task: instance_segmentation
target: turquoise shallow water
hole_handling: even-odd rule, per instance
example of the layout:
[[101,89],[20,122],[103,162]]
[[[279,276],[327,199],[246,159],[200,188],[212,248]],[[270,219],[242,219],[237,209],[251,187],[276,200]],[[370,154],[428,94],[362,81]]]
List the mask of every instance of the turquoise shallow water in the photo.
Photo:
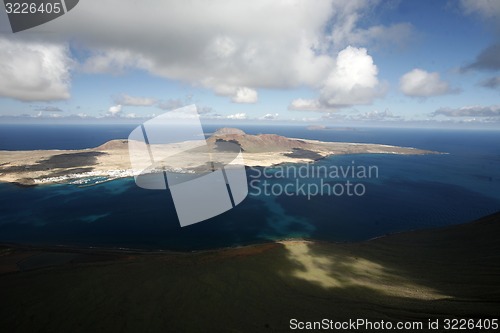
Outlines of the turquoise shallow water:
[[[335,241],[357,241],[399,231],[463,223],[500,210],[500,132],[365,129],[354,131],[311,131],[297,127],[268,128],[248,127],[245,131],[256,133],[274,132],[283,135],[315,139],[392,144],[444,151],[446,155],[407,156],[389,155],[356,155],[334,156],[317,162],[312,168],[355,165],[364,166],[375,165],[378,169],[378,177],[350,180],[357,184],[362,184],[366,193],[362,196],[319,195],[308,198],[302,194],[269,196],[256,194],[266,180],[270,186],[284,185],[298,181],[293,177],[268,177],[279,169],[269,171],[265,176],[256,177],[259,171],[247,170],[250,180],[259,180],[244,202],[231,211],[201,223],[183,228],[179,226],[169,191],[151,191],[138,188],[132,179],[122,179],[84,188],[73,185],[57,185],[21,188],[11,184],[0,184],[0,241],[55,245],[100,246],[131,248],[193,250],[240,245],[286,238],[303,237]],[[93,142],[125,137],[129,128],[114,128],[112,132],[102,126],[86,145],[93,146]],[[322,181],[332,186],[347,180],[321,177],[307,177],[298,180],[303,184],[318,184]],[[0,149],[28,149],[29,142],[11,143],[0,142]],[[30,137],[43,135],[44,128],[28,129],[16,127],[16,133],[30,133]],[[62,138],[48,139],[45,147],[59,148],[58,143],[68,144]],[[79,132],[74,128],[63,135],[73,138]],[[43,142],[37,141],[38,148],[43,148]],[[3,136],[10,130],[2,128]]]

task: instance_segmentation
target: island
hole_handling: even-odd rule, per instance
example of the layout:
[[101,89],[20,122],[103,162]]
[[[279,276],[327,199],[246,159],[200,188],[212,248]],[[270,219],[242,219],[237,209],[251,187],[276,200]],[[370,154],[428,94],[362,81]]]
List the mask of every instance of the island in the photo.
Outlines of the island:
[[[286,137],[274,134],[251,135],[237,128],[220,128],[203,142],[203,150],[199,148],[201,139],[155,146],[173,152],[170,158],[155,166],[155,170],[165,170],[188,173],[209,171],[211,166],[207,164],[206,160],[217,155],[216,160],[229,160],[235,153],[235,148],[242,153],[245,167],[263,167],[274,166],[286,163],[309,163],[333,155],[358,154],[393,154],[410,155],[437,154],[438,152],[413,148],[378,144],[334,142],[330,142]],[[25,186],[32,186],[44,184],[65,183],[85,184],[89,179],[102,179],[106,181],[121,178],[134,176],[139,171],[133,169],[130,161],[128,140],[122,139],[109,141],[97,147],[79,150],[43,150],[21,151],[0,151],[0,182],[7,182]],[[190,164],[186,165],[186,156],[189,156]]]

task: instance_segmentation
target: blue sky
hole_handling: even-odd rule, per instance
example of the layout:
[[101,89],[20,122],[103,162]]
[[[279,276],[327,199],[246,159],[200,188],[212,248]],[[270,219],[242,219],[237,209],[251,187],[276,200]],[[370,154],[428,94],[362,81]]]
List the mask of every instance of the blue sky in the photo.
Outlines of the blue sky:
[[500,1],[489,0],[435,1],[281,1],[221,1],[208,2],[106,0],[97,2],[82,1],[71,11],[54,21],[20,33],[0,32],[0,112],[0,121],[101,121],[105,122],[141,121],[180,106],[195,103],[207,121],[292,122],[330,126],[342,125],[423,126],[500,127],[500,64],[500,23]]

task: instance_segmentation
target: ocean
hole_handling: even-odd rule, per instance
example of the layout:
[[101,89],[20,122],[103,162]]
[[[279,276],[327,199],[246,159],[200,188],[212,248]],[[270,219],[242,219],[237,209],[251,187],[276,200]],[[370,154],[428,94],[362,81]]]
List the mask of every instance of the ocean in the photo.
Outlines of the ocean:
[[[24,244],[190,251],[244,245],[293,238],[302,238],[341,242],[361,241],[391,233],[465,223],[500,210],[500,131],[366,128],[326,130],[310,130],[303,126],[249,126],[238,126],[250,134],[273,133],[290,137],[332,141],[387,144],[438,151],[448,154],[426,155],[379,155],[371,154],[332,156],[310,165],[288,165],[267,169],[247,169],[249,181],[253,181],[248,197],[237,207],[216,217],[188,227],[180,228],[169,191],[154,191],[138,188],[131,178],[119,179],[88,187],[65,184],[24,188],[11,184],[0,184],[0,241]],[[109,140],[126,138],[135,125],[0,125],[0,150],[63,149],[79,149],[97,146]],[[374,166],[378,174],[367,177],[351,174],[336,178],[331,175],[311,173],[306,177],[283,172],[286,168],[323,171],[353,167],[360,168]],[[311,189],[338,189],[337,193],[306,193],[299,190],[300,186]],[[347,195],[346,181],[358,186],[358,194]],[[205,133],[216,131],[216,126],[205,126]],[[288,193],[278,193],[288,184],[292,184]],[[265,188],[275,191],[266,196]]]

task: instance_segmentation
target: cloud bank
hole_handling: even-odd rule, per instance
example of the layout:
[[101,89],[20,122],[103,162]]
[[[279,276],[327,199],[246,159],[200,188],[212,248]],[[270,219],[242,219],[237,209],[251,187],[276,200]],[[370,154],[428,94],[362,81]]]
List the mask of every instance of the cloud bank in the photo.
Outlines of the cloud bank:
[[437,110],[433,113],[434,117],[440,115],[450,117],[500,117],[500,105],[484,106],[475,105],[473,106],[467,106],[459,108],[441,108]]
[[[363,46],[402,42],[410,36],[413,29],[411,25],[397,22],[390,25],[361,25],[363,16],[368,14],[379,2],[329,0],[321,1],[298,0],[270,2],[266,0],[244,1],[219,0],[167,1],[104,0],[80,2],[77,10],[36,28],[32,32],[53,32],[39,35],[57,44],[62,40],[77,40],[76,50],[83,56],[77,69],[86,73],[107,73],[118,74],[137,69],[142,70],[154,75],[208,89],[219,95],[227,96],[235,103],[257,103],[259,89],[286,89],[306,86],[317,90],[322,107],[340,107],[350,105],[371,103],[373,99],[383,94],[379,89],[376,64]],[[69,95],[66,88],[66,94],[49,94],[45,99]],[[358,69],[362,72],[352,80],[347,79]],[[65,44],[58,44],[63,50],[69,47]],[[127,101],[118,101],[123,105],[128,105]],[[340,85],[347,81],[347,88]]]

